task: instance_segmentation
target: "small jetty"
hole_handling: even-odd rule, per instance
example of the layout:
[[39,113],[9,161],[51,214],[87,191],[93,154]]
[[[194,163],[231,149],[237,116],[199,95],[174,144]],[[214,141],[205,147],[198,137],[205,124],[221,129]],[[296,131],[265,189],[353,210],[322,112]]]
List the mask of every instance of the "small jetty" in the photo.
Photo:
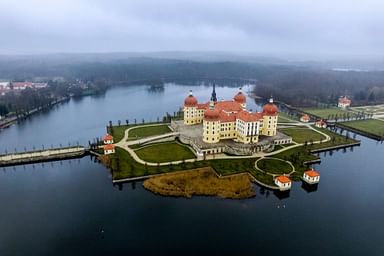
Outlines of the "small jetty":
[[0,167],[7,166],[19,165],[33,163],[51,161],[60,160],[83,157],[89,151],[85,147],[81,146],[76,146],[72,147],[55,148],[43,150],[30,151],[26,152],[4,154],[0,155]]

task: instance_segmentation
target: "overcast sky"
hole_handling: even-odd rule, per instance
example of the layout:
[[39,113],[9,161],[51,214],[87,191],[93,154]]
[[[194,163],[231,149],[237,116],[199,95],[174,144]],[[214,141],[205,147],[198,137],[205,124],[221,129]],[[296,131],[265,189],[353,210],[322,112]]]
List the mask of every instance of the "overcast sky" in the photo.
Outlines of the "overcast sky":
[[259,54],[296,54],[306,56],[329,56],[360,55],[383,56],[384,50],[384,1],[375,0],[195,0],[42,0],[0,0],[0,54],[10,54],[68,52],[104,52],[165,51],[210,51],[253,52]]

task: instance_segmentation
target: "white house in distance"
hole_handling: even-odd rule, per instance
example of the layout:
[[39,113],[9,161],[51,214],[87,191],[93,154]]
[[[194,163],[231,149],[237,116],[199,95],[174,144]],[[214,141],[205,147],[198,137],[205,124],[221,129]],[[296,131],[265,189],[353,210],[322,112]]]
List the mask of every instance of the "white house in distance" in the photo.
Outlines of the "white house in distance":
[[347,99],[347,96],[341,96],[338,101],[338,107],[346,109],[344,108],[346,108],[350,107],[351,103],[351,101],[348,97]]
[[320,178],[320,174],[316,171],[314,169],[310,169],[310,170],[305,171],[303,175],[303,180],[309,184],[315,184],[319,182]]
[[310,121],[310,117],[306,114],[304,115],[300,118],[301,123],[302,122],[307,123]]
[[291,188],[292,182],[289,178],[290,177],[284,176],[279,176],[275,178],[275,184],[279,187],[280,191],[290,190],[289,189]]
[[108,145],[104,145],[104,154],[106,155],[115,153],[115,146],[112,144],[106,144]]
[[113,144],[114,142],[113,140],[113,136],[109,135],[111,134],[106,134],[103,138],[103,143],[106,144]]
[[315,126],[319,128],[327,128],[327,123],[323,120],[318,120],[315,122]]

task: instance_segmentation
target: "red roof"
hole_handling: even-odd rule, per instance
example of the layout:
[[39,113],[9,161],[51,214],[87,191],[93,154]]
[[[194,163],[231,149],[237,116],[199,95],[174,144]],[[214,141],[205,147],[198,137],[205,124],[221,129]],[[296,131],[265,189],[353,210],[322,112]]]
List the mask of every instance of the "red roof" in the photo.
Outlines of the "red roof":
[[246,102],[246,96],[240,91],[234,96],[234,100],[237,102],[242,104]]
[[215,109],[222,110],[226,112],[239,112],[237,111],[243,110],[242,109],[241,105],[237,102],[233,101],[218,101],[215,105]]
[[104,150],[113,150],[115,147],[115,145],[111,144],[107,144],[109,145],[104,145]]
[[103,141],[113,140],[113,136],[109,135],[111,134],[107,134],[103,137]]
[[310,177],[316,177],[321,175],[316,171],[312,169],[310,170],[305,171],[305,174],[309,176]]
[[220,112],[216,109],[207,109],[204,114],[204,119],[210,121],[215,121],[219,120]]
[[197,109],[205,109],[209,107],[209,102],[205,103],[199,103],[201,104],[198,103],[197,105]]
[[236,120],[236,114],[228,113],[227,113],[223,111],[221,111],[220,114],[219,118],[221,122],[235,122]]
[[349,99],[345,96],[344,97],[340,97],[339,99],[339,103],[346,104],[351,104],[351,100]]
[[12,82],[12,86],[15,87],[22,87],[20,88],[27,87],[32,87],[33,83],[32,85],[32,82]]
[[191,94],[185,98],[184,105],[188,107],[193,107],[197,105],[198,103],[197,99]]
[[316,120],[316,124],[322,125],[326,124],[326,122],[322,120],[318,120],[317,122]]
[[306,120],[310,120],[310,117],[306,114],[302,116],[301,119]]
[[262,119],[263,115],[260,113],[254,113],[242,110],[243,111],[238,112],[237,114],[237,118],[242,120],[246,122],[255,122],[261,119]]
[[276,179],[281,183],[289,183],[292,181],[288,178],[290,177],[284,176],[278,176]]
[[272,103],[269,103],[265,104],[263,108],[263,112],[264,114],[269,116],[273,116],[277,115],[278,111],[278,109],[276,105]]

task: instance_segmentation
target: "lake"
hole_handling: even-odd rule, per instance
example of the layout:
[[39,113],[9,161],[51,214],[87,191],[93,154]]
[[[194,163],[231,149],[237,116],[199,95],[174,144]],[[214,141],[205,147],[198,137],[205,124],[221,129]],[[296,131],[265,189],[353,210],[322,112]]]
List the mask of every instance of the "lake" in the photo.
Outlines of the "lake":
[[[357,136],[362,142],[361,146],[350,150],[341,150],[331,153],[321,153],[322,162],[318,169],[322,175],[318,190],[310,193],[303,189],[300,184],[295,182],[288,198],[280,199],[273,193],[255,185],[257,194],[255,198],[244,200],[229,200],[208,197],[178,198],[168,198],[155,195],[145,190],[140,182],[124,184],[121,188],[112,185],[111,176],[106,168],[87,157],[80,159],[49,163],[0,168],[0,255],[108,255],[115,252],[124,255],[146,255],[150,254],[167,255],[247,254],[290,255],[384,255],[383,235],[384,197],[384,145],[363,137]],[[212,88],[205,86],[187,86],[168,84],[163,91],[154,91],[146,86],[116,87],[107,91],[105,95],[84,97],[62,104],[46,112],[36,114],[25,121],[0,132],[0,152],[11,151],[71,144],[87,144],[89,140],[102,136],[109,119],[116,123],[119,119],[125,124],[125,119],[153,121],[167,112],[172,113],[179,108],[191,87],[199,101],[208,101]],[[233,97],[237,92],[237,88],[217,87],[218,100]],[[261,109],[248,97],[248,108]]]

